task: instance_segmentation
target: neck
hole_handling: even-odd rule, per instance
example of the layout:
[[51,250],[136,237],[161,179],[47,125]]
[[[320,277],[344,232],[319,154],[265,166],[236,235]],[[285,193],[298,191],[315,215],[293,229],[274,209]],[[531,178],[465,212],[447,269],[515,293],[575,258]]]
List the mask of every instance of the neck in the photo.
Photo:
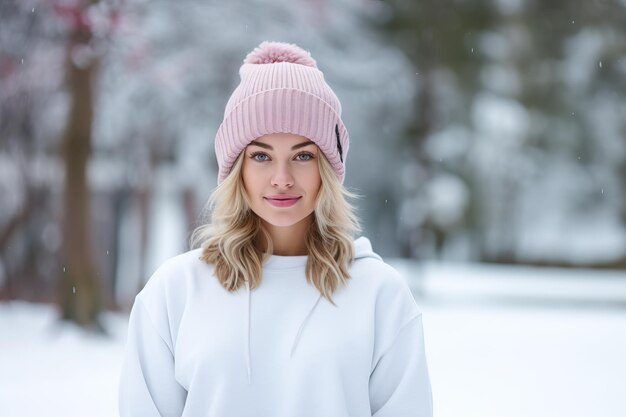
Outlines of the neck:
[[[273,247],[272,255],[287,256],[297,256],[308,255],[305,241],[305,237],[313,220],[312,215],[291,226],[285,227],[275,226],[263,221],[264,226],[271,236]],[[267,248],[262,248],[265,252]]]

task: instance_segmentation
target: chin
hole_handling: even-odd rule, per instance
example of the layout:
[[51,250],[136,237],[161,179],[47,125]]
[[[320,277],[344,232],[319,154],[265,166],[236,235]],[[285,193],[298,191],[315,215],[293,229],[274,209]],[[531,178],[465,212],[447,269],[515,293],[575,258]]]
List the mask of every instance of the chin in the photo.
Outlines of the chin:
[[305,219],[295,219],[297,220],[292,219],[278,218],[263,218],[264,221],[269,224],[275,227],[290,227],[295,225]]
[[312,213],[306,216],[302,217],[296,217],[285,215],[272,215],[266,216],[260,215],[259,217],[266,223],[274,227],[291,227],[297,225],[302,222],[308,221],[310,219],[312,222]]

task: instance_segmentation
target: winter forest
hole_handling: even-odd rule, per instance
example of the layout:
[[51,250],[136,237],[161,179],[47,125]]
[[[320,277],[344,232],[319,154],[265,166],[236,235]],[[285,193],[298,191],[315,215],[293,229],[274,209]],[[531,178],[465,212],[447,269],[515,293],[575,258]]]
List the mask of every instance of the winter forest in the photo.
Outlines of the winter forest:
[[[598,350],[583,344],[575,354],[613,358],[621,364],[589,366],[596,381],[606,381],[608,389],[590,392],[582,385],[571,388],[589,393],[589,404],[606,400],[607,408],[592,415],[616,416],[626,411],[623,383],[626,309],[626,0],[563,1],[511,0],[244,0],[218,2],[197,0],[2,0],[0,7],[0,358],[0,391],[18,374],[20,343],[38,344],[41,353],[73,349],[47,349],[43,338],[8,332],[29,318],[41,309],[76,326],[75,340],[87,337],[93,353],[102,347],[92,337],[119,338],[105,364],[115,371],[123,341],[123,319],[151,273],[167,258],[187,250],[190,232],[205,220],[205,203],[218,182],[213,140],[229,96],[239,80],[237,71],[245,54],[264,39],[293,42],[309,50],[340,99],[351,142],[345,185],[356,194],[364,234],[375,243],[374,249],[405,272],[426,315],[431,314],[433,394],[451,402],[438,408],[441,416],[503,415],[498,406],[516,408],[505,415],[587,415],[585,405],[571,410],[547,406],[568,393],[537,399],[537,408],[514,407],[506,400],[486,406],[450,380],[474,381],[458,373],[484,346],[475,339],[462,356],[449,346],[463,347],[451,333],[469,300],[476,319],[491,324],[489,310],[471,297],[489,295],[494,315],[503,314],[529,333],[522,343],[554,333],[532,333],[534,317],[551,329],[580,327],[597,342]],[[555,349],[535,354],[548,369],[563,351]],[[553,341],[578,344],[583,334],[572,332]],[[0,393],[0,416],[22,416],[17,405],[4,415]],[[507,332],[508,325],[482,328],[485,333]],[[572,323],[581,311],[604,312]],[[532,385],[533,376],[518,377],[518,386]],[[99,361],[96,355],[77,364],[85,368]],[[116,375],[111,374],[107,392],[114,392]],[[498,385],[485,374],[478,383]],[[463,407],[463,400],[483,407]],[[104,409],[115,411],[112,398]],[[512,355],[500,363],[517,363]],[[481,372],[498,372],[498,364]]]

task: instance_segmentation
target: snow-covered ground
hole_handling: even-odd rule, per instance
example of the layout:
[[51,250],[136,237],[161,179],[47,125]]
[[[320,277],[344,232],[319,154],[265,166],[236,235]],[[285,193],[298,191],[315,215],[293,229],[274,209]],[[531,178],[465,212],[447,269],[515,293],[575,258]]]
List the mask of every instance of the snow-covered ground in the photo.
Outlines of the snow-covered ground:
[[[626,308],[621,307],[626,299],[624,274],[479,267],[429,265],[418,270],[396,261],[397,268],[420,278],[420,283],[412,286],[426,296],[418,301],[424,313],[427,352],[432,382],[436,417],[619,417],[626,416]],[[105,318],[113,336],[109,339],[82,333],[70,325],[59,325],[54,310],[47,306],[14,302],[0,304],[0,417],[116,417],[117,380],[125,340],[126,316],[109,313]]]
[[126,320],[124,316],[108,314],[106,321],[113,337],[107,338],[86,334],[72,325],[58,324],[55,310],[47,305],[31,304],[22,302],[0,303],[0,417],[105,417],[117,416],[117,396],[115,384],[119,372],[125,337]]

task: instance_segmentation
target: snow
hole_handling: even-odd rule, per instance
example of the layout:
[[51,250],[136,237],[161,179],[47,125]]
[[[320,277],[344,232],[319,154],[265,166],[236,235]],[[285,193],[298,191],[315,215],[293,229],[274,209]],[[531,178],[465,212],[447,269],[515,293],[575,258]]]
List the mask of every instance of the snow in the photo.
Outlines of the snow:
[[18,302],[0,303],[0,413],[1,417],[67,417],[78,416],[107,417],[117,415],[116,408],[117,395],[116,382],[120,369],[120,359],[123,353],[126,321],[123,317],[109,314],[106,320],[112,334],[111,339],[86,334],[72,325],[57,323],[55,311],[48,306]]
[[185,234],[186,228],[183,209],[180,203],[179,190],[177,186],[176,170],[174,166],[163,164],[158,167],[156,174],[159,181],[155,181],[156,187],[154,201],[151,209],[149,230],[153,231],[152,238],[148,243],[148,252],[147,271],[154,271],[167,259],[179,253],[184,250],[186,238]]
[[463,213],[469,203],[470,194],[466,185],[458,176],[445,173],[441,173],[434,176],[426,186],[427,201],[429,202],[429,209],[433,220],[437,225],[446,226],[452,225],[460,220],[464,213]]
[[614,417],[626,415],[626,403],[623,396],[626,390],[624,353],[626,349],[626,311],[595,311],[572,308],[484,307],[468,307],[432,306],[425,304],[424,308],[427,351],[434,395],[436,416],[527,417],[593,416]]
[[575,92],[585,92],[593,79],[593,74],[597,69],[598,58],[602,56],[602,51],[607,41],[600,30],[593,28],[584,28],[575,35],[568,39],[565,45],[565,51],[566,57],[562,64],[564,79],[569,90]]
[[626,307],[626,271],[605,271],[582,269],[541,268],[528,266],[520,266],[442,262],[433,261],[418,263],[414,261],[399,259],[386,260],[408,279],[413,291],[426,299],[444,302],[488,302],[504,300],[508,303],[558,303],[600,306],[613,305]]
[[[626,348],[626,273],[476,265],[428,263],[420,265],[398,259],[389,261],[408,278],[423,312],[427,353],[433,391],[436,417],[529,417],[585,417],[589,416],[614,417],[626,415],[626,402],[622,399],[626,389],[626,362],[624,355]],[[104,318],[112,336],[106,338],[83,333],[71,325],[57,323],[55,310],[48,306],[18,302],[0,303],[0,416],[5,417],[56,416],[71,417],[76,416],[105,417],[116,416],[117,386],[124,346],[127,320],[125,314],[107,313]]]

